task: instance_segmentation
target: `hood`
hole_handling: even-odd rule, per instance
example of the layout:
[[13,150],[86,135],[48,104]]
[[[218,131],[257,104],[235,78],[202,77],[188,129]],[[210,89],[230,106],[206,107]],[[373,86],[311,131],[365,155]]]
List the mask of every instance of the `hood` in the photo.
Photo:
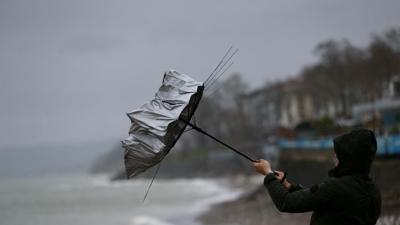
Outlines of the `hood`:
[[373,132],[369,129],[359,128],[338,136],[334,138],[334,150],[339,162],[337,166],[330,171],[330,175],[335,176],[339,176],[349,174],[369,174],[371,166],[377,150],[377,143],[376,138]]

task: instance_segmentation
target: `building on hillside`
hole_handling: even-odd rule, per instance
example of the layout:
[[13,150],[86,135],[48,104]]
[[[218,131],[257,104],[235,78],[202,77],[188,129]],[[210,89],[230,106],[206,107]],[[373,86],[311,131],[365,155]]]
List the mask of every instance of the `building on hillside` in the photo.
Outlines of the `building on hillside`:
[[259,125],[266,129],[274,129],[278,127],[286,127],[293,128],[302,121],[311,119],[315,117],[315,110],[312,96],[305,91],[302,79],[300,78],[293,78],[283,82],[279,82],[248,93],[241,98],[244,111],[254,125]]
[[357,104],[352,107],[352,112],[354,119],[357,123],[364,124],[372,123],[373,128],[381,128],[381,130],[388,131],[392,130],[397,131],[400,129],[400,76],[394,76],[389,83],[387,89],[385,89],[384,97],[375,101],[367,103]]

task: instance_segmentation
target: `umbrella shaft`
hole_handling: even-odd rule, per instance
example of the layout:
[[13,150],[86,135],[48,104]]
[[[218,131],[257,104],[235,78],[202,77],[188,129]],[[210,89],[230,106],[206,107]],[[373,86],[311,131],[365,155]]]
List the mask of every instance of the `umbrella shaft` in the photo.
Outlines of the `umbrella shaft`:
[[236,149],[229,145],[221,141],[215,137],[211,135],[197,126],[189,122],[182,119],[181,120],[183,121],[188,125],[190,126],[197,131],[211,138],[221,144],[233,151],[245,158],[252,162],[256,162],[256,160],[252,159],[252,158]]

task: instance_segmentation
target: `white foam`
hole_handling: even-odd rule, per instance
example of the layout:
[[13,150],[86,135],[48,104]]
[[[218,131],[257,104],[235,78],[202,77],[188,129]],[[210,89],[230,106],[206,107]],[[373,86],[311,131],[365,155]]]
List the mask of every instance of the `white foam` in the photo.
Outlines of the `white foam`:
[[[153,191],[150,196],[146,205],[146,210],[144,213],[148,214],[150,210],[152,216],[160,217],[179,224],[198,224],[195,220],[200,214],[209,209],[211,205],[237,198],[242,192],[241,190],[229,188],[226,180],[204,179],[197,179],[186,179],[162,180],[157,184],[153,185]],[[170,189],[171,191],[169,194],[165,195]],[[179,192],[175,192],[178,188]],[[183,220],[186,223],[182,223]],[[133,218],[137,219],[138,217]]]
[[144,216],[138,216],[133,218],[132,218],[129,224],[130,225],[173,225],[170,223],[166,222],[154,217]]
[[210,208],[211,205],[218,203],[235,199],[239,197],[242,193],[242,191],[238,190],[233,190],[219,186],[219,191],[208,197],[197,201],[193,206],[192,208],[188,210],[192,213],[199,214],[206,211],[206,210]]

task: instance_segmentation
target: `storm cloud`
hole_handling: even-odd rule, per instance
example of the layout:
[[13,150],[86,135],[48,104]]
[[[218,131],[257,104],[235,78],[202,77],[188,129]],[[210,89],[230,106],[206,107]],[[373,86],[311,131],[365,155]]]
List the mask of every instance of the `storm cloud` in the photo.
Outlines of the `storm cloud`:
[[199,80],[204,80],[228,47],[232,45],[241,49],[230,72],[239,72],[252,87],[260,86],[267,80],[281,79],[297,73],[301,68],[315,60],[312,51],[318,42],[332,38],[339,39],[346,38],[356,45],[366,45],[372,34],[381,32],[388,28],[398,26],[400,19],[400,1],[394,0],[373,1],[367,0],[313,1],[309,0],[289,1],[262,0],[258,1],[177,1],[125,1],[83,0],[65,1],[43,0],[35,1],[1,0],[0,8],[0,147],[64,143],[76,143],[103,140],[118,140],[126,135],[130,123],[124,113],[151,99],[161,82],[163,72],[171,68],[189,74]]

